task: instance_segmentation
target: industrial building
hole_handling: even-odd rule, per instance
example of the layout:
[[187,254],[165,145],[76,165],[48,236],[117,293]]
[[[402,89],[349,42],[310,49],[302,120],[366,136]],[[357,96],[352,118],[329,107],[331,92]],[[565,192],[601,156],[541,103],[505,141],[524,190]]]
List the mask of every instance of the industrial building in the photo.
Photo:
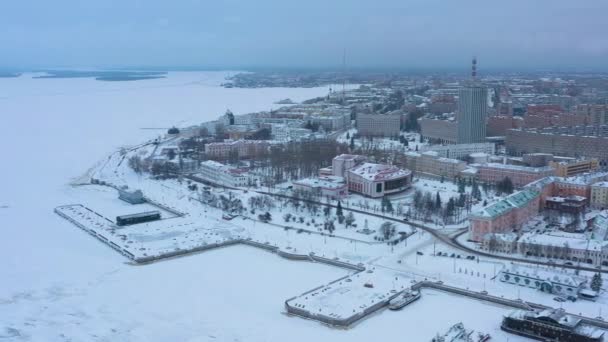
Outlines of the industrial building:
[[147,212],[117,216],[116,219],[116,224],[119,226],[123,226],[130,225],[147,222],[159,220],[161,219],[161,215],[159,211],[151,211]]

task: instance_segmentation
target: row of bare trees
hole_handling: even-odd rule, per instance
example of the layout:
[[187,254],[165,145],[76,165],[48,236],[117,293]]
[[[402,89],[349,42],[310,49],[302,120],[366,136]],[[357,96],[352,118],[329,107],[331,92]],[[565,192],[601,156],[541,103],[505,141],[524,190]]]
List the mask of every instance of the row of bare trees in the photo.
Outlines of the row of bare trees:
[[317,175],[320,168],[330,166],[333,158],[337,155],[348,152],[348,146],[329,139],[319,139],[310,141],[296,142],[290,142],[284,145],[273,146],[268,157],[264,158],[259,158],[254,165],[254,169],[265,177],[265,182],[269,184],[277,184],[289,180],[309,177]]

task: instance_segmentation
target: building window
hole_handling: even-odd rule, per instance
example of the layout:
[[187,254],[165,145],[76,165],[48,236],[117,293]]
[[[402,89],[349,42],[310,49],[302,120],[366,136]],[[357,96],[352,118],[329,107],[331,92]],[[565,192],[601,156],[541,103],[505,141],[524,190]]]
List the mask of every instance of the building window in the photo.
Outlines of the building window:
[[376,192],[378,193],[382,192],[382,183],[377,183],[376,186]]

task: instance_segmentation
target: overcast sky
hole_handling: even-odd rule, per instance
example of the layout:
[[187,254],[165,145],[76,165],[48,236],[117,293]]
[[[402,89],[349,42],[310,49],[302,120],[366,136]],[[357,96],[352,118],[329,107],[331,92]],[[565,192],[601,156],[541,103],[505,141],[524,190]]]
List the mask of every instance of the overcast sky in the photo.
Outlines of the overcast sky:
[[480,68],[555,68],[608,69],[608,0],[372,0],[172,0],[0,0],[0,67],[42,68],[47,67],[183,67],[204,68],[278,67],[330,68],[341,65],[343,50],[347,51],[348,67],[417,69],[452,68],[467,68],[472,55],[478,55]]

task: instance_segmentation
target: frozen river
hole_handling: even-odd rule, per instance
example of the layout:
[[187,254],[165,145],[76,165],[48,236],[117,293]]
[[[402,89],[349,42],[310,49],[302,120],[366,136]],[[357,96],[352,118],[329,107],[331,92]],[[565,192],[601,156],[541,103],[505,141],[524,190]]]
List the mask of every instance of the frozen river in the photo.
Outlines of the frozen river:
[[[325,266],[284,260],[268,253],[245,247],[235,247],[144,266],[127,266],[123,257],[52,213],[55,206],[74,202],[76,198],[67,183],[118,147],[151,138],[160,132],[140,128],[180,126],[216,119],[228,109],[237,114],[279,107],[273,103],[286,97],[298,101],[326,94],[327,88],[295,88],[227,89],[219,86],[228,72],[171,73],[164,79],[124,82],[102,82],[84,78],[62,79],[32,79],[30,74],[17,78],[0,78],[0,116],[3,128],[0,141],[4,149],[0,174],[0,255],[2,274],[0,285],[0,340],[18,341],[286,341],[332,340],[337,341],[368,341],[376,336],[388,337],[392,340],[426,341],[435,333],[462,319],[473,328],[498,324],[503,309],[441,294],[430,295],[419,304],[425,305],[425,317],[406,312],[388,312],[372,318],[347,331],[329,329],[317,323],[282,315],[284,299],[346,274],[343,270]],[[469,314],[463,315],[464,303]]]

